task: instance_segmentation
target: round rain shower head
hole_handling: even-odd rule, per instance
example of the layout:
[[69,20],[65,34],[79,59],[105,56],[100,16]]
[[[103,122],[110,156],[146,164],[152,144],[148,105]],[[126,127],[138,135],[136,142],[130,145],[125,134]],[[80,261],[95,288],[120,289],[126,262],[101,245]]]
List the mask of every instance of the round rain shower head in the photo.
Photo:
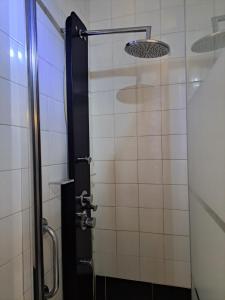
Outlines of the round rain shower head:
[[161,41],[150,39],[142,39],[144,40],[139,40],[128,42],[125,47],[125,51],[130,55],[141,58],[156,58],[161,57],[166,55],[170,52],[170,48],[169,45]]
[[225,48],[225,31],[221,32],[218,32],[210,34],[198,40],[192,45],[191,50],[196,53],[203,53],[213,51],[220,49]]

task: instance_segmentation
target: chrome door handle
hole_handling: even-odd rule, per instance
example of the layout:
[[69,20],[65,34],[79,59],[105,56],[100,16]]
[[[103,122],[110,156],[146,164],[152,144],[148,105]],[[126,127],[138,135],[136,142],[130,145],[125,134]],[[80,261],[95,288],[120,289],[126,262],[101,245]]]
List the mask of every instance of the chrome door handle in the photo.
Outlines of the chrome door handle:
[[56,232],[53,229],[53,228],[48,225],[48,221],[47,220],[43,218],[42,224],[43,228],[43,234],[48,234],[50,237],[52,241],[53,247],[53,285],[51,289],[46,289],[44,295],[45,299],[49,299],[55,296],[58,291],[59,287],[59,257],[58,240]]

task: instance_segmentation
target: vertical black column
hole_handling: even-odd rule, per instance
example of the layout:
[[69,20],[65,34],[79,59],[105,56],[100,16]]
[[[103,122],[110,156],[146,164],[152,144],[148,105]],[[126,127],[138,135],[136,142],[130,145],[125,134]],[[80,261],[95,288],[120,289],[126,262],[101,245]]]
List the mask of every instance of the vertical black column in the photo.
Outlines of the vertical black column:
[[[89,144],[89,118],[88,95],[88,43],[87,38],[81,38],[79,34],[79,30],[86,30],[85,26],[74,12],[66,21],[66,51],[67,95],[68,140],[68,151],[69,173],[69,178],[74,180],[74,193],[71,208],[67,207],[67,212],[72,218],[76,219],[76,213],[82,211],[80,203],[80,200],[76,200],[76,196],[80,196],[84,189],[90,195],[90,164],[86,161],[80,161],[76,159],[80,158],[89,157],[90,153]],[[89,300],[93,299],[93,272],[91,264],[92,258],[92,236],[91,229],[82,230],[78,225],[68,229],[67,236],[70,237],[70,243],[75,243],[75,253],[68,258],[74,266],[74,273],[69,268],[70,275],[74,280],[75,289],[72,287],[71,292],[66,298],[68,291],[64,291],[64,300],[80,299],[85,300]],[[67,217],[64,214],[63,218]],[[65,267],[63,272],[66,272]],[[91,214],[89,210],[88,214]],[[68,253],[69,251],[62,254]],[[75,290],[74,294],[72,293]]]

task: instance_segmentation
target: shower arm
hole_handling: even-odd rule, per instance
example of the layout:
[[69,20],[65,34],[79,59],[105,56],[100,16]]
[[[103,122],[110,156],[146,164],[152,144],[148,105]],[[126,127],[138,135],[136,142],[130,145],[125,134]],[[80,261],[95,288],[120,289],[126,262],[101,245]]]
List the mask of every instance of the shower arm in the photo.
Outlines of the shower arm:
[[92,36],[100,35],[115,34],[131,33],[138,32],[146,32],[146,38],[147,40],[151,39],[151,26],[138,26],[140,27],[135,27],[119,28],[111,29],[93,30],[88,30],[84,31],[80,30],[79,34],[81,37]]
[[217,33],[219,30],[219,23],[221,22],[225,22],[225,15],[219,15],[221,16],[216,16],[211,18],[212,25],[213,31],[213,33]]

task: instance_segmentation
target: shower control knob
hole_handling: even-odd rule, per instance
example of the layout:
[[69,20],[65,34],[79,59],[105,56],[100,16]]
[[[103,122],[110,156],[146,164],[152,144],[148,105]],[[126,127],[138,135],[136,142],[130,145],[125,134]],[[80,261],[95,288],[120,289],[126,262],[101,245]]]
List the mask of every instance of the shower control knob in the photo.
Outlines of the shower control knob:
[[88,228],[95,228],[96,224],[96,218],[92,217],[87,217],[86,222],[85,223]]
[[86,163],[91,164],[92,160],[93,159],[89,156],[90,157],[82,157],[76,158],[76,161],[81,162],[88,162]]
[[77,226],[81,228],[82,230],[86,230],[87,229],[86,220],[88,219],[87,212],[85,211],[81,212],[77,212],[76,215],[79,219],[77,221]]
[[93,205],[91,204],[87,207],[90,209],[94,211],[97,211],[98,207],[98,205]]
[[88,196],[88,195],[87,191],[84,190],[81,194],[80,196],[76,196],[76,199],[79,199],[81,202],[81,206],[84,207],[88,205],[91,205],[93,202],[93,195]]

